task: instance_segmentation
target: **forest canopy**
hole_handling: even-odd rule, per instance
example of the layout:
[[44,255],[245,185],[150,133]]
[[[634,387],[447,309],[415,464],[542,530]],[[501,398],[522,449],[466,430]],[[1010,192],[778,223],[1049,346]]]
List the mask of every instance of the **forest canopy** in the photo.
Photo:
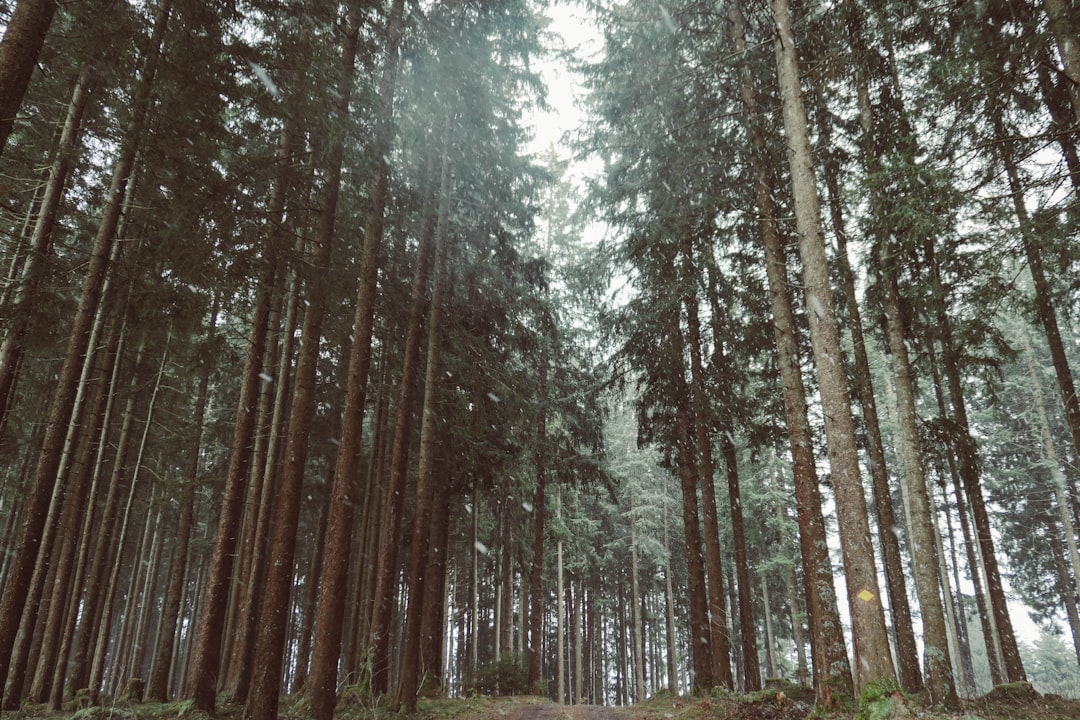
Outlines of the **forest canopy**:
[[[782,679],[808,687],[819,709],[843,707],[867,688],[901,688],[915,703],[951,710],[1001,684],[1031,682],[1037,691],[1080,697],[1080,408],[1073,372],[1080,340],[1080,15],[1075,0],[988,0],[926,4],[876,0],[588,0],[227,0],[7,0],[0,15],[0,707],[68,708],[129,698],[186,701],[206,713],[228,703],[255,720],[274,719],[290,694],[323,720],[343,701],[413,710],[423,694],[541,694],[563,703],[625,704],[719,688],[752,692]],[[579,107],[565,107],[550,78],[578,87]]]

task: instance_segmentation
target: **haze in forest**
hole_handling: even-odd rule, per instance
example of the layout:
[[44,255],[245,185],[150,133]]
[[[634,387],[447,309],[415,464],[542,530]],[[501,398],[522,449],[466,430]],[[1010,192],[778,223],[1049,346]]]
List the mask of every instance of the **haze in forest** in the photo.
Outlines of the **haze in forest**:
[[[14,0],[0,4],[0,689],[1,708],[58,712],[146,700],[264,720],[298,711],[322,720],[356,711],[416,710],[422,698],[534,694],[558,704],[730,703],[735,714],[764,701],[792,715],[884,705],[958,715],[1015,702],[1050,714],[1080,695],[1080,552],[1077,547],[1080,408],[1075,389],[1080,278],[1080,16],[1068,0],[1005,0],[926,6],[892,2],[664,2],[160,0],[102,3]],[[548,713],[514,708],[515,720]]]

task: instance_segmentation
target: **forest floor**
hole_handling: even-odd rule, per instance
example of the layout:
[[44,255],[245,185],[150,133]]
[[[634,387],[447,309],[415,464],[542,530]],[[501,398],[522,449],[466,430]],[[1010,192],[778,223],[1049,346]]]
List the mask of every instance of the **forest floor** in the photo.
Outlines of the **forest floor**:
[[[407,716],[347,699],[338,707],[336,720],[571,720],[805,720],[809,717],[815,720],[891,720],[1080,720],[1080,700],[1071,700],[1052,695],[1040,695],[1025,684],[1000,687],[983,697],[963,702],[963,711],[956,713],[933,712],[895,694],[863,702],[860,711],[817,713],[812,707],[813,695],[808,689],[792,685],[749,694],[717,693],[708,696],[676,697],[663,693],[640,705],[625,707],[603,707],[591,705],[561,706],[539,697],[477,697],[462,699],[427,699],[421,701],[415,714]],[[42,707],[28,706],[18,711],[0,713],[3,720],[242,720],[244,710],[239,706],[222,705],[214,718],[192,709],[189,703],[158,704],[119,702],[113,705],[56,713],[46,713]],[[280,720],[311,720],[303,704],[284,701],[279,712]]]

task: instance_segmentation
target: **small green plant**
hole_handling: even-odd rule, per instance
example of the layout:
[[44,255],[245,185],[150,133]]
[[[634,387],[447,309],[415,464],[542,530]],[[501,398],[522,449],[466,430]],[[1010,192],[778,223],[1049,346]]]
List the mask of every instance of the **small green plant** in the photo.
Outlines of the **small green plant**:
[[893,680],[883,680],[867,683],[862,689],[860,696],[859,709],[854,720],[887,720],[904,714],[905,701],[898,685]]

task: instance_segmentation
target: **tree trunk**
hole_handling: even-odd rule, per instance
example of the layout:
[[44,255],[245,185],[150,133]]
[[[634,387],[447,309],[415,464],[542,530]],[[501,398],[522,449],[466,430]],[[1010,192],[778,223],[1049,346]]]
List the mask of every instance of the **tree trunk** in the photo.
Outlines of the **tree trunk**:
[[[400,672],[396,698],[398,706],[409,712],[414,711],[421,678],[421,629],[423,613],[428,604],[441,601],[425,578],[435,490],[435,471],[439,417],[438,406],[442,393],[442,349],[448,288],[449,218],[451,195],[451,161],[449,156],[452,113],[448,113],[444,137],[440,180],[438,221],[435,235],[434,262],[429,316],[427,326],[427,349],[414,512],[409,561],[407,569],[408,603],[405,619]],[[422,284],[417,287],[419,297],[413,297],[422,306]],[[426,270],[417,259],[417,275]]]
[[[805,584],[816,704],[826,708],[852,694],[851,672],[836,603],[814,456],[796,340],[794,314],[787,286],[786,262],[773,197],[774,184],[766,163],[766,141],[762,126],[762,116],[746,59],[740,62],[740,92],[751,142],[750,163],[754,178],[754,193],[759,212],[759,230],[764,246],[767,275],[792,459],[801,556],[806,576]],[[740,57],[746,54],[745,25],[738,0],[729,3],[733,42]]]
[[[315,409],[315,390],[323,323],[328,301],[327,288],[319,279],[319,274],[329,272],[340,188],[345,139],[340,135],[333,140],[326,163],[326,175],[315,234],[315,251],[311,266],[314,271],[307,284],[308,299],[297,361],[282,475],[275,502],[266,584],[263,592],[251,683],[245,714],[254,720],[274,720],[277,716],[294,573],[297,532],[312,420]],[[353,81],[360,23],[356,14],[351,14],[345,31],[335,113],[340,120],[347,115]]]
[[58,6],[57,0],[19,0],[11,14],[0,42],[0,156],[2,154],[29,85],[47,34]]
[[683,365],[684,343],[677,313],[672,315],[669,322],[674,367],[670,369],[675,375],[675,380],[681,396],[676,398],[675,439],[682,503],[685,543],[688,567],[688,591],[690,610],[691,657],[693,669],[692,689],[694,693],[706,692],[714,685],[712,650],[709,617],[709,601],[706,588],[697,492],[697,484],[700,474],[695,457],[691,418],[685,408],[688,389],[682,375],[685,371]]
[[[722,557],[720,545],[715,492],[715,465],[710,433],[711,417],[703,367],[701,334],[696,291],[687,291],[683,301],[687,316],[687,339],[690,358],[691,379],[690,390],[694,419],[694,437],[697,453],[700,482],[709,612],[710,639],[712,647],[712,681],[730,689],[733,685],[730,657],[730,646],[727,629]],[[683,260],[684,283],[696,283],[698,273],[694,265],[689,236],[684,236],[680,248]]]
[[940,594],[939,559],[933,515],[936,511],[930,501],[923,469],[923,460],[918,433],[918,422],[913,379],[905,341],[895,261],[890,258],[880,260],[887,331],[896,391],[900,447],[909,511],[909,538],[913,573],[922,616],[925,671],[925,686],[932,702],[953,710],[958,709],[959,703],[954,680],[944,612]]
[[[215,538],[202,601],[201,614],[192,651],[192,661],[188,670],[184,695],[194,701],[195,706],[204,712],[213,713],[218,686],[218,676],[222,661],[221,652],[234,559],[250,460],[250,445],[254,426],[271,298],[275,275],[273,257],[264,259],[248,340],[248,346],[228,465]],[[272,217],[281,217],[277,210],[283,207],[284,185],[279,183],[271,202]]]
[[643,703],[646,697],[645,690],[644,665],[643,622],[640,600],[641,594],[639,583],[639,575],[636,528],[631,517],[631,590],[632,616],[632,627],[634,667],[634,703]]
[[[839,181],[839,162],[830,146],[824,167],[831,216],[837,242],[836,256],[849,316],[854,359],[854,369],[863,421],[874,502],[886,587],[893,624],[899,678],[902,688],[915,694],[924,688],[914,632],[898,535],[894,530],[897,526],[890,488],[883,444],[854,278],[848,255],[846,230],[842,211]],[[862,25],[856,4],[848,4],[847,19],[863,138],[868,141],[873,121],[868,85]],[[825,146],[830,144],[831,126],[826,119],[819,123]],[[872,173],[876,158],[867,154],[864,158]]]
[[[944,371],[952,403],[953,418],[957,428],[959,445],[957,449],[959,472],[975,525],[975,536],[985,573],[992,622],[1000,644],[1007,682],[1025,681],[1026,677],[1011,622],[995,553],[993,539],[982,491],[975,442],[970,432],[957,353],[951,330],[951,322],[945,311],[945,296],[933,248],[928,244],[926,248],[936,309],[937,331],[942,347]],[[973,566],[972,574],[978,570]]]
[[[82,289],[78,309],[72,324],[63,364],[57,383],[41,453],[28,496],[20,539],[0,605],[0,681],[6,682],[9,661],[21,616],[29,595],[31,578],[41,545],[49,505],[55,490],[63,491],[57,484],[57,476],[69,424],[75,403],[79,377],[108,272],[110,258],[138,145],[146,124],[151,90],[171,9],[171,0],[161,1],[139,79],[131,99],[132,116],[125,130],[120,153],[115,162],[111,182]],[[0,120],[11,116],[0,107]],[[6,139],[6,132],[0,126],[0,135]],[[4,71],[0,57],[0,72]]]
[[[390,616],[398,574],[400,536],[410,449],[413,437],[413,418],[420,362],[420,348],[428,299],[428,288],[437,234],[447,229],[439,226],[447,209],[450,165],[448,127],[444,131],[441,153],[430,152],[428,163],[428,178],[431,188],[425,203],[421,234],[414,271],[412,295],[402,366],[389,476],[384,498],[372,611],[372,628],[373,690],[377,693],[387,693],[390,661],[389,644]],[[439,190],[434,187],[434,159],[441,156]],[[438,242],[445,243],[445,239],[440,236]]]
[[115,361],[115,354],[106,351],[96,353],[97,366],[85,412],[89,420],[87,429],[81,433],[77,455],[71,467],[71,491],[68,495],[58,530],[63,535],[57,539],[58,557],[53,558],[56,566],[48,602],[48,613],[39,631],[43,637],[40,649],[35,654],[36,666],[29,694],[32,703],[47,703],[53,678],[53,669],[58,665],[63,632],[67,625],[67,598],[80,594],[73,591],[78,583],[75,573],[80,542],[80,534],[94,472],[93,461],[105,420],[105,411],[109,398],[108,381],[112,375],[111,368]]
[[772,0],[773,17],[778,29],[774,43],[795,200],[795,211],[815,366],[824,414],[828,453],[832,472],[853,635],[857,688],[878,681],[895,681],[896,675],[890,653],[882,652],[889,644],[880,597],[866,505],[863,491],[838,329],[834,309],[806,118],[799,81],[799,70],[792,29],[793,21],[788,0]]
[[[161,629],[156,645],[152,667],[145,694],[148,700],[163,702],[169,700],[168,685],[174,648],[181,629],[178,623],[184,584],[187,578],[188,547],[194,522],[195,495],[201,461],[201,452],[211,364],[203,360],[201,365],[191,427],[192,439],[179,502],[180,513],[175,530],[175,544],[172,550],[171,568],[166,591],[162,604]],[[207,343],[213,343],[216,332],[217,301],[216,296],[210,313]]]
[[[1037,315],[1045,331],[1060,395],[1075,451],[1080,454],[1080,403],[1051,297],[1050,287],[1027,208],[1018,170],[1011,152],[1011,144],[1000,116],[993,117],[998,153],[1006,170],[1015,213],[1017,217],[1024,250],[1033,283]],[[1047,6],[1060,0],[1043,0]]]
[[16,373],[23,352],[22,341],[33,313],[33,307],[51,245],[52,236],[80,133],[82,118],[90,97],[92,75],[89,69],[84,69],[76,81],[61,134],[55,158],[37,212],[30,243],[12,302],[10,323],[0,349],[0,429],[4,426],[10,407],[14,400],[14,389]]
[[743,519],[736,449],[730,430],[724,430],[721,441],[727,472],[729,502],[732,521],[736,576],[738,589],[739,607],[740,636],[742,648],[744,676],[744,691],[751,692],[761,690],[761,672],[758,658],[757,635],[750,571],[750,564]]
[[1064,72],[1067,78],[1075,116],[1078,123],[1080,123],[1080,35],[1076,30],[1075,10],[1070,8],[1071,3],[1067,0],[1043,0],[1043,6],[1049,20],[1049,25],[1060,54]]
[[[538,400],[540,407],[536,423],[535,457],[536,487],[533,502],[534,530],[531,573],[529,583],[530,608],[529,617],[529,641],[528,683],[530,688],[538,688],[541,680],[542,660],[543,568],[545,557],[547,467],[546,463],[547,383],[548,364],[546,350],[541,353],[539,361],[539,379]],[[546,343],[548,338],[542,338],[541,342]]]
[[341,630],[344,617],[344,604],[351,553],[354,512],[355,481],[362,433],[371,351],[377,283],[378,258],[383,236],[383,224],[390,170],[387,160],[393,136],[393,103],[397,78],[398,48],[402,32],[404,0],[394,0],[387,16],[384,63],[380,83],[373,156],[376,164],[369,214],[364,236],[361,275],[353,327],[353,343],[347,375],[345,404],[342,413],[341,442],[339,446],[325,542],[325,558],[321,576],[311,666],[305,696],[317,720],[331,720],[336,703],[337,668],[341,653]]

